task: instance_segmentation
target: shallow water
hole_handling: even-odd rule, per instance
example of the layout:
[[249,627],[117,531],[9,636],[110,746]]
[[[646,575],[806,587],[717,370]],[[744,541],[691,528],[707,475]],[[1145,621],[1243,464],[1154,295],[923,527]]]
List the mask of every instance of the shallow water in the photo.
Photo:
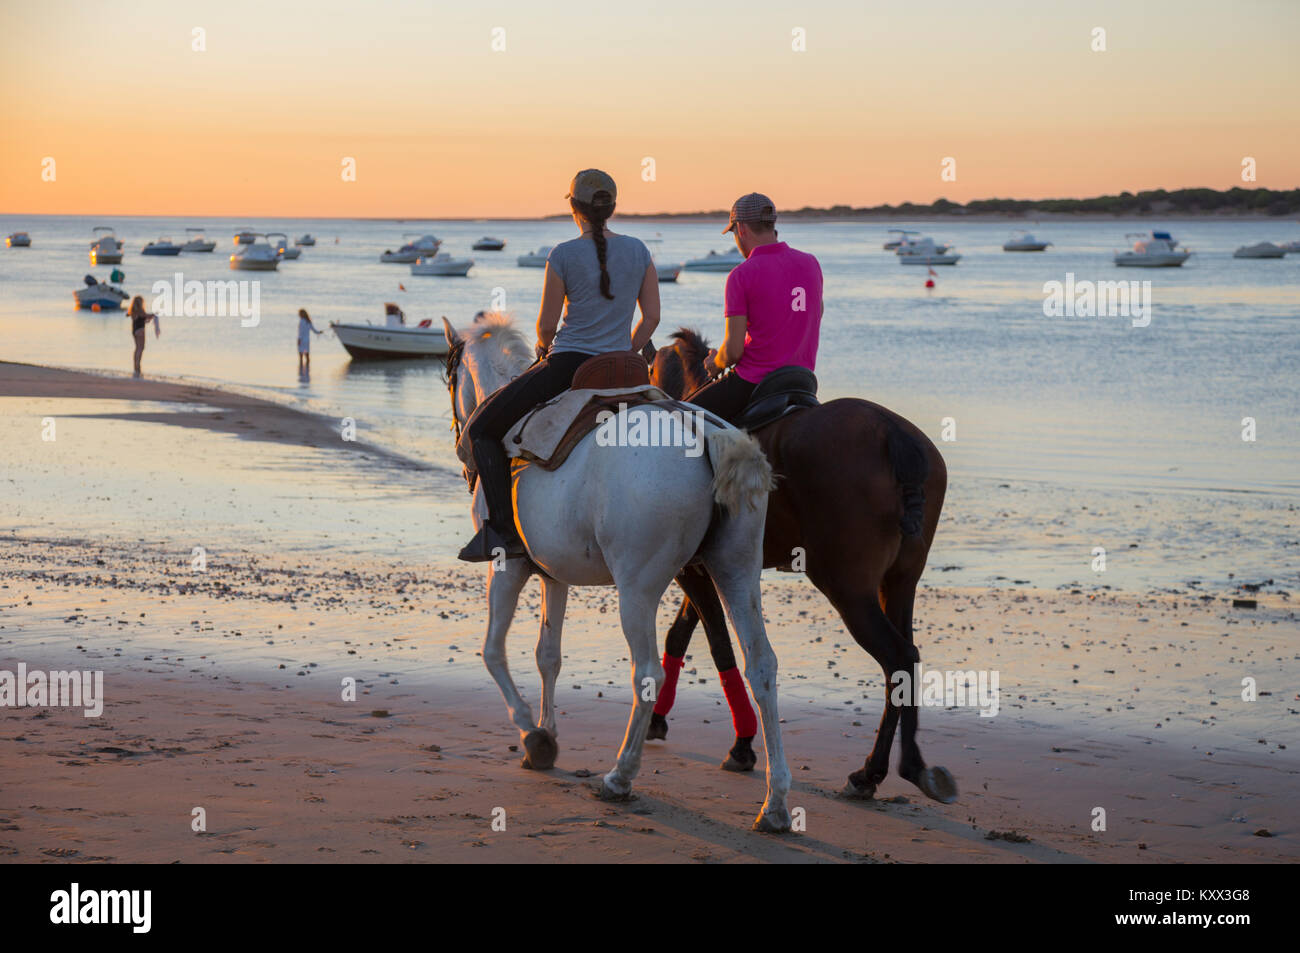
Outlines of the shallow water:
[[[792,223],[781,237],[819,256],[825,274],[827,306],[818,371],[824,397],[859,395],[884,403],[915,421],[938,443],[950,467],[950,492],[927,575],[930,583],[981,584],[1005,578],[1047,587],[1077,582],[1132,589],[1273,579],[1286,588],[1300,584],[1296,506],[1300,500],[1300,438],[1295,371],[1300,355],[1300,255],[1276,261],[1233,260],[1231,250],[1242,244],[1300,238],[1295,222],[1204,222],[1173,224],[1172,231],[1195,254],[1182,269],[1116,269],[1109,258],[1138,223],[1054,223],[1031,227],[1055,246],[1041,255],[1001,252],[1010,225],[948,222],[923,228],[964,255],[957,267],[937,268],[936,289],[924,289],[925,268],[903,267],[880,247],[888,227],[878,223]],[[307,307],[320,328],[332,320],[381,320],[383,301],[399,301],[411,320],[447,316],[457,325],[501,301],[530,328],[539,302],[542,271],[515,267],[516,254],[571,237],[572,223],[117,219],[0,216],[0,231],[31,231],[31,249],[0,249],[0,359],[129,371],[132,344],[125,316],[74,311],[70,294],[92,270],[86,257],[92,225],[113,224],[126,244],[126,289],[147,296],[154,281],[257,279],[262,314],[257,327],[242,328],[238,318],[164,318],[162,338],[148,337],[145,372],[231,384],[358,422],[360,435],[458,472],[451,450],[447,396],[437,362],[354,365],[331,335],[314,338],[311,379],[299,379],[296,367],[296,309]],[[311,463],[301,502],[231,512],[231,529],[255,544],[357,548],[400,559],[448,560],[464,531],[466,497],[453,479],[410,480],[363,474],[336,471]],[[1151,281],[1150,326],[1134,327],[1129,317],[1044,317],[1044,281],[1064,281],[1068,272],[1082,279]],[[684,272],[678,284],[662,286],[664,315],[659,342],[677,325],[697,326],[715,341],[721,336],[724,275]],[[244,227],[316,234],[319,244],[272,274],[229,271],[233,232]],[[468,278],[420,278],[377,257],[412,231],[435,233],[453,255],[469,254],[478,262]],[[677,261],[727,247],[716,224],[628,222],[614,229],[662,241],[662,258]],[[206,225],[218,251],[175,258],[142,258],[139,248],[162,233],[181,241],[185,225]],[[146,424],[131,426],[133,466],[167,473],[175,442],[152,438]],[[235,446],[214,464],[240,466],[246,454],[283,458],[289,481],[301,478],[302,457],[204,433],[186,439]],[[187,492],[169,481],[154,481],[157,493],[174,497],[152,517],[162,534]],[[486,233],[509,240],[505,253],[470,253],[470,242]],[[333,525],[328,504],[359,508]],[[1107,571],[1093,572],[1093,549],[1107,549]],[[1257,440],[1241,440],[1244,417],[1256,420]],[[111,488],[100,495],[109,514],[122,498]],[[53,469],[51,480],[72,481],[72,470]],[[945,417],[955,426],[955,440],[942,440]],[[59,510],[40,515],[42,524],[60,523]],[[258,499],[277,497],[269,480]],[[112,471],[94,479],[120,485]]]

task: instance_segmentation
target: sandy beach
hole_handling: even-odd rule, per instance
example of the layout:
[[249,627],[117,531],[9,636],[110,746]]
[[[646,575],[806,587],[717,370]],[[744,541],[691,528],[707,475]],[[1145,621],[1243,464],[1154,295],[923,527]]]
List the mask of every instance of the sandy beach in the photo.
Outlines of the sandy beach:
[[[941,806],[892,774],[872,802],[847,801],[836,794],[870,748],[883,697],[883,678],[811,585],[797,575],[765,574],[764,610],[781,665],[781,706],[794,785],[790,805],[805,809],[806,831],[775,838],[748,831],[763,796],[762,772],[738,776],[718,770],[732,730],[702,638],[693,646],[666,741],[649,743],[634,802],[608,805],[592,797],[620,742],[629,707],[628,667],[612,589],[574,590],[565,625],[558,768],[546,774],[524,771],[502,700],[477,655],[486,619],[483,572],[472,567],[419,558],[420,523],[390,547],[356,519],[356,508],[399,504],[371,486],[330,524],[330,545],[309,546],[292,533],[297,497],[284,515],[270,489],[257,491],[263,527],[213,546],[203,571],[194,570],[189,526],[89,525],[72,511],[18,519],[0,538],[0,670],[102,670],[106,707],[98,719],[70,709],[7,708],[0,734],[0,859],[11,862],[660,861],[687,862],[1276,862],[1300,859],[1296,726],[1300,721],[1296,610],[1291,593],[1274,587],[1254,594],[1254,608],[1232,605],[1239,591],[1118,593],[1097,586],[1051,589],[943,587],[931,572],[918,597],[917,641],[927,668],[999,672],[999,714],[983,718],[973,706],[921,710],[921,751],[957,777],[958,802]],[[275,453],[267,486],[303,472],[335,471],[354,484],[412,480],[446,489],[459,479],[339,438],[335,422],[221,390],[0,364],[0,418],[13,433],[53,406],[120,400],[96,425],[129,427],[153,448],[179,446],[206,459],[205,495],[246,490],[261,453]],[[537,586],[527,588],[511,641],[511,670],[534,705]],[[23,445],[5,479],[5,497],[29,511],[48,477],[23,454],[44,452]],[[123,466],[132,449],[83,444],[88,466]],[[661,606],[661,632],[677,605],[671,590]],[[1242,678],[1256,679],[1256,700],[1242,700]],[[356,679],[356,701],[342,700],[344,679]],[[205,811],[206,830],[192,830],[194,808]],[[1093,830],[1096,807],[1105,810],[1106,830]],[[398,514],[412,519],[428,495]]]

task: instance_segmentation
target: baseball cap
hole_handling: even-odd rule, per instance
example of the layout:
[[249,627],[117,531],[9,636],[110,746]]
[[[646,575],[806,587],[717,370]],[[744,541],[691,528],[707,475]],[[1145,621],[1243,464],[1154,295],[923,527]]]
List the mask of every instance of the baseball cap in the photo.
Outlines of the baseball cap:
[[[576,174],[572,180],[566,198],[572,198],[584,203],[601,205],[614,204],[617,196],[617,188],[613,179],[603,171],[595,169],[587,169]],[[600,192],[608,193],[608,200],[596,200]]]
[[725,234],[734,230],[738,223],[752,223],[761,222],[774,224],[776,220],[776,213],[775,206],[771,199],[760,193],[754,192],[743,196],[736,201],[731,208],[729,226],[722,232]]

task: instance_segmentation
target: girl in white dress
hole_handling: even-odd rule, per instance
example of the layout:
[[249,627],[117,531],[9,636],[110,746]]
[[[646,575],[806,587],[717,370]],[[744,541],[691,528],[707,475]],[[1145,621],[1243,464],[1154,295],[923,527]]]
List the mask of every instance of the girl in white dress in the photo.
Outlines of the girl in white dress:
[[300,319],[298,332],[299,373],[309,372],[310,362],[310,342],[312,332],[318,335],[324,333],[315,328],[308,313],[305,309],[300,309],[298,313]]

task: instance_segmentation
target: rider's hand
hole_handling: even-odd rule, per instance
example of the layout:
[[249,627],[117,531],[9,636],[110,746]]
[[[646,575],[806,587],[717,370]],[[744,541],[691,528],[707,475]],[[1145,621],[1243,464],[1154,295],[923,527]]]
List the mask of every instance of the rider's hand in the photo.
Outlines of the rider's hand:
[[538,341],[535,346],[535,355],[539,360],[543,360],[547,357],[548,349],[542,342]]
[[711,380],[717,377],[722,373],[722,369],[718,365],[716,360],[718,353],[718,349],[710,349],[704,363],[706,376]]

